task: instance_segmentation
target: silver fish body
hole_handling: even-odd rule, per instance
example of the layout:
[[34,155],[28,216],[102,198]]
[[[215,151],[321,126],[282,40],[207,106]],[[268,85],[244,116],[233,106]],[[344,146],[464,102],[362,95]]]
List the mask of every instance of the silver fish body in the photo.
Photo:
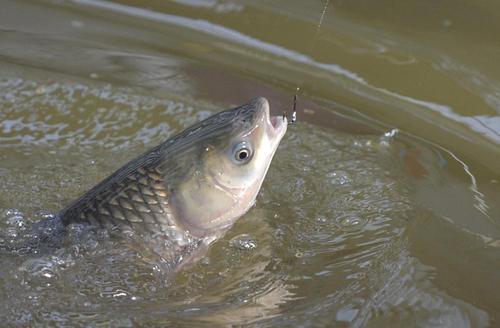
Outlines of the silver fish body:
[[220,112],[189,128],[126,164],[58,213],[58,217],[65,226],[72,224],[88,224],[103,227],[111,227],[140,234],[148,239],[160,238],[159,248],[178,264],[196,259],[209,244],[218,238],[242,215],[252,206],[280,141],[286,131],[287,123],[285,117],[270,117],[268,101],[264,98],[256,98],[241,106]]

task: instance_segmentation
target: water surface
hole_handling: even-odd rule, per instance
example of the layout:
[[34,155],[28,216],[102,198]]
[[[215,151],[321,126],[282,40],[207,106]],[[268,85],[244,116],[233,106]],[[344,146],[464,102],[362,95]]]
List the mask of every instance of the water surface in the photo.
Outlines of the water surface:
[[291,126],[279,148],[255,206],[222,239],[214,244],[203,261],[173,277],[166,275],[160,258],[144,245],[132,245],[106,233],[73,229],[64,237],[60,248],[41,248],[30,254],[3,251],[0,258],[1,312],[5,325],[134,326],[250,325],[257,326],[481,327],[498,325],[500,318],[500,294],[495,290],[500,281],[500,165],[499,70],[489,59],[498,54],[498,6],[490,1],[430,3],[382,1],[331,1],[320,29],[317,25],[325,3],[302,1],[91,1],[3,1],[0,21],[0,245],[4,248],[19,241],[32,223],[50,215],[135,156],[207,116],[258,95],[267,97],[275,114],[290,109],[295,88],[300,85],[299,125]]

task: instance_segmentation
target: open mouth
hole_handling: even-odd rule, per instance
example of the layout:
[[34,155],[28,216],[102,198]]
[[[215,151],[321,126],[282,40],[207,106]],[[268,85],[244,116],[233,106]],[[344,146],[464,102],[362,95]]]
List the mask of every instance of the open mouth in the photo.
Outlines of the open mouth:
[[266,98],[258,97],[253,100],[256,107],[260,110],[263,115],[262,119],[266,121],[267,130],[270,132],[273,137],[278,135],[278,141],[285,134],[287,127],[288,121],[286,117],[282,116],[270,116],[270,111],[269,104]]
[[270,121],[270,125],[272,126],[274,134],[279,134],[283,135],[286,130],[287,124],[287,118],[282,116],[271,116],[269,120]]
[[276,129],[282,124],[285,123],[286,119],[286,117],[275,116],[271,116],[273,117],[270,117],[270,122],[272,126]]

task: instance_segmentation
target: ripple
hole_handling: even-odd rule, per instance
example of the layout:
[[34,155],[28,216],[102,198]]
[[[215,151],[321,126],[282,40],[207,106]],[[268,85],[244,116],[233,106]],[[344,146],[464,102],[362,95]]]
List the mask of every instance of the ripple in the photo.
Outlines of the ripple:
[[191,124],[200,117],[207,114],[206,110],[193,111],[193,107],[182,102],[176,102],[169,99],[158,99],[132,92],[124,88],[116,88],[109,85],[98,87],[74,83],[44,82],[3,78],[0,83],[3,87],[0,92],[0,105],[2,112],[0,119],[0,147],[18,147],[25,149],[31,145],[53,145],[61,149],[71,147],[88,148],[96,145],[110,149],[118,149],[135,144],[148,144],[155,142],[171,134],[173,130],[179,130]]
[[[13,302],[0,304],[2,313],[10,313],[10,323],[17,317],[25,317],[23,323],[41,322],[83,326],[100,322],[107,326],[120,321],[115,316],[119,313],[125,325],[138,322],[170,325],[191,323],[218,326],[226,324],[284,326],[323,322],[327,325],[361,325],[391,318],[396,321],[405,317],[404,308],[427,323],[447,320],[454,323],[471,318],[484,319],[483,312],[443,293],[431,283],[432,269],[421,269],[421,265],[409,255],[407,234],[416,210],[411,199],[412,186],[406,178],[403,159],[399,155],[406,146],[392,135],[350,135],[301,123],[291,128],[275,157],[255,206],[229,231],[224,239],[212,245],[203,260],[175,275],[170,275],[168,263],[146,244],[153,240],[136,234],[125,240],[100,229],[89,229],[81,225],[71,225],[59,245],[34,254],[21,254],[4,259],[6,274],[1,276],[0,291]],[[1,211],[0,235],[2,245],[9,245],[25,233],[24,229],[40,218],[50,216],[46,209],[56,210],[117,167],[117,162],[124,162],[143,149],[207,115],[189,103],[157,98],[109,86],[99,88],[81,84],[42,83],[16,79],[1,79],[0,105],[5,107],[0,128],[0,148],[8,149],[13,159],[4,161],[0,174],[1,200],[18,208]]]

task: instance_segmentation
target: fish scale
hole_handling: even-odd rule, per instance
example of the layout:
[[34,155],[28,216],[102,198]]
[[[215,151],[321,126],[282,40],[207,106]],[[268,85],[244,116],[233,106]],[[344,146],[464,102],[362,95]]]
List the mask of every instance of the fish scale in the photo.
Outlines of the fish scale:
[[[97,225],[103,227],[109,225],[121,227],[128,226],[135,226],[140,225],[146,230],[151,232],[164,231],[166,227],[173,225],[170,211],[168,209],[168,193],[161,175],[156,168],[150,168],[140,167],[118,182],[108,185],[105,193],[99,194],[97,196],[86,201],[77,202],[70,210],[66,211],[63,219],[63,223],[83,223]],[[71,214],[75,212],[80,212],[76,218]]]

